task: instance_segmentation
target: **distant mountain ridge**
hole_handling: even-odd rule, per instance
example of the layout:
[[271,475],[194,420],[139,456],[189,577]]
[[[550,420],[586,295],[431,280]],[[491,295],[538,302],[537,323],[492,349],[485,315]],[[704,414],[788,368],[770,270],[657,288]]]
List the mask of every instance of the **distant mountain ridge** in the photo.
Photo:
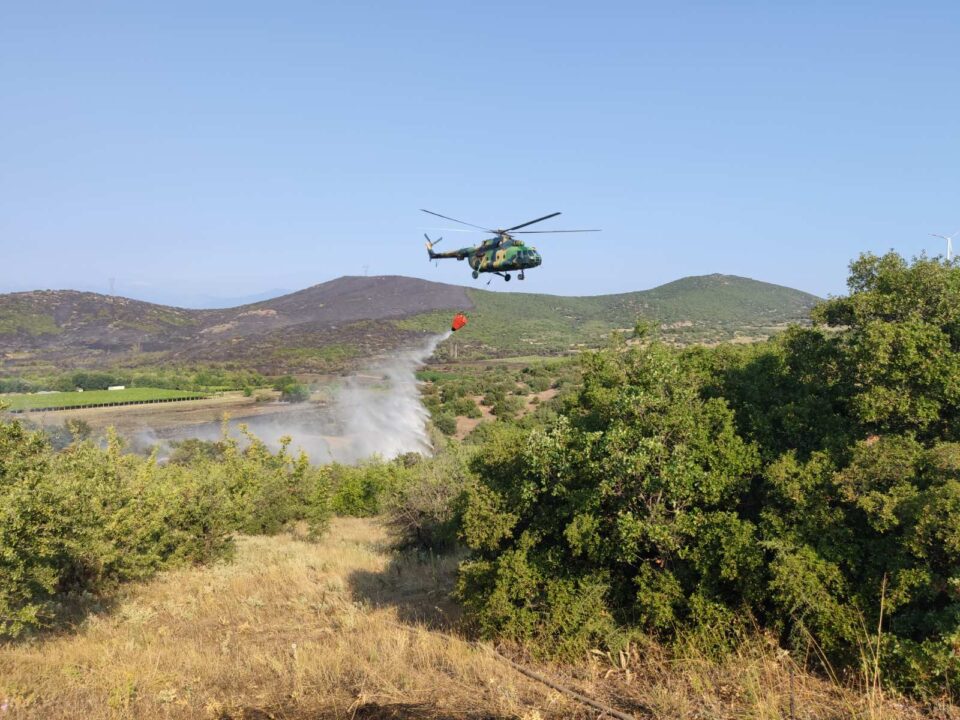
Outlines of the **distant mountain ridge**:
[[785,287],[729,275],[687,277],[650,290],[612,295],[577,297],[484,291],[401,276],[343,277],[275,298],[231,308],[191,310],[87,292],[51,290],[0,294],[0,372],[11,374],[44,368],[91,367],[113,364],[191,363],[233,363],[268,371],[318,372],[341,369],[356,358],[382,353],[429,332],[443,332],[446,314],[453,310],[467,310],[472,323],[456,336],[474,356],[529,352],[558,353],[579,345],[596,343],[613,328],[632,326],[640,316],[658,325],[677,342],[728,340],[739,332],[753,332],[804,320],[818,297]]

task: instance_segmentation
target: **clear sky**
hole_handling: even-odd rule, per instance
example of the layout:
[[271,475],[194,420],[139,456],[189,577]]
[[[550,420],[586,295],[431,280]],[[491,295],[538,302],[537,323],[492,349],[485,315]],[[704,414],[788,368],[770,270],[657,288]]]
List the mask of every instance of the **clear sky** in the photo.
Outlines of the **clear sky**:
[[[599,235],[535,235],[545,263],[508,289],[583,295],[643,289],[687,275],[718,272],[749,276],[826,295],[844,292],[847,262],[861,251],[941,254],[943,245],[927,234],[960,230],[960,2],[368,2],[0,2],[0,291],[45,288],[107,290],[112,276],[117,294],[189,305],[280,289],[298,289],[348,273],[401,274],[482,287],[463,262],[427,263],[422,228],[441,225],[417,210],[424,207],[481,225],[508,226],[560,209],[552,227],[601,227]],[[473,237],[446,232],[444,249]]]

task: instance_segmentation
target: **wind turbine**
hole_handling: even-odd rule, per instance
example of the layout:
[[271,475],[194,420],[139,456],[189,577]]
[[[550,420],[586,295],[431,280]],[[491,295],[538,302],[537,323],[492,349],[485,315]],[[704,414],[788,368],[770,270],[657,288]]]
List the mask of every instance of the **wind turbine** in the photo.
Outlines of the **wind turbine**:
[[953,234],[949,236],[942,235],[938,234],[931,234],[931,236],[937,237],[942,239],[946,241],[947,249],[946,258],[949,263],[952,259],[953,252],[952,243],[953,238],[959,234],[960,234],[960,231],[958,231]]

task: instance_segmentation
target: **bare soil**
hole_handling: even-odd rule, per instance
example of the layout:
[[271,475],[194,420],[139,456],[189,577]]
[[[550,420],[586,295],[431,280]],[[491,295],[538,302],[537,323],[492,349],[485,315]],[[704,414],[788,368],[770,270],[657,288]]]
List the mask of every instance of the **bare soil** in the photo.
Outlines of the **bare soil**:
[[[482,423],[488,421],[495,420],[490,408],[481,404],[482,396],[471,396],[472,400],[476,403],[481,412],[481,418],[469,418],[462,416],[457,416],[457,429],[454,437],[461,441]],[[525,397],[525,404],[518,415],[522,416],[534,410],[537,405],[555,397],[558,391],[554,387],[541,392],[531,393]],[[533,402],[534,397],[538,398],[538,403]]]

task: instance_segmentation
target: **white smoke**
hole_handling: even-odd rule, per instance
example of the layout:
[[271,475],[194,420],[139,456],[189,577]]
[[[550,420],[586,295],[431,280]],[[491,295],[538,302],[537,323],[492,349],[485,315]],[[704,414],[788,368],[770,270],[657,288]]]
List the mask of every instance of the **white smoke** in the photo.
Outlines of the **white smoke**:
[[[432,337],[421,346],[400,352],[393,357],[356,372],[345,380],[329,405],[294,404],[285,412],[230,420],[231,436],[238,436],[237,425],[246,424],[254,435],[275,450],[284,436],[292,437],[291,448],[295,452],[303,449],[314,463],[336,462],[353,463],[375,456],[390,459],[406,452],[429,454],[432,450],[427,431],[429,413],[421,402],[416,372],[434,352],[438,344],[451,335],[450,331]],[[191,438],[218,440],[222,431],[219,422],[183,427],[172,433],[163,433],[168,441]],[[162,435],[147,429],[137,434],[135,444],[141,447],[156,444]],[[170,450],[160,441],[161,457],[165,457]]]
[[342,422],[344,442],[335,444],[330,451],[333,459],[344,462],[352,462],[375,455],[390,458],[408,452],[428,453],[432,450],[427,432],[429,413],[421,402],[415,373],[433,353],[440,342],[450,336],[449,332],[432,337],[425,345],[399,354],[388,362],[370,370],[371,374],[382,376],[382,381],[373,385],[362,382],[360,377],[350,377],[338,394],[334,408],[334,416]]

